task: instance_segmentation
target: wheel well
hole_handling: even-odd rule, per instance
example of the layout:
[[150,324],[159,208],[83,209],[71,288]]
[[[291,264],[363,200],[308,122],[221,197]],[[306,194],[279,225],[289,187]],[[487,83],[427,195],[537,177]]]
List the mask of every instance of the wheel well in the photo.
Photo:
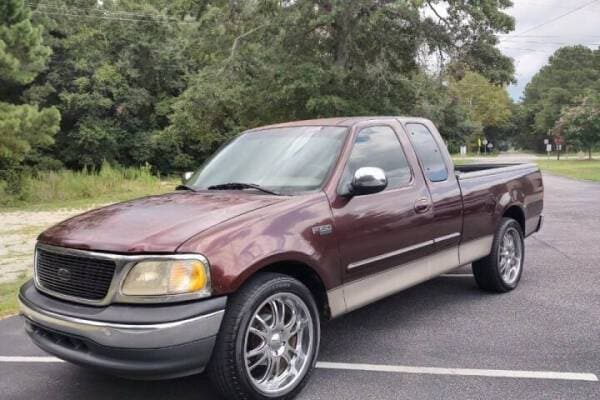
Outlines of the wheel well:
[[320,313],[323,318],[330,318],[330,313],[326,290],[322,281],[318,274],[310,267],[302,262],[292,261],[283,261],[272,264],[261,269],[257,272],[272,272],[279,273],[293,277],[301,282],[310,290],[313,295]]
[[511,218],[517,221],[521,227],[524,235],[525,233],[525,218],[523,210],[518,206],[515,205],[510,207],[504,212],[503,217],[506,217]]

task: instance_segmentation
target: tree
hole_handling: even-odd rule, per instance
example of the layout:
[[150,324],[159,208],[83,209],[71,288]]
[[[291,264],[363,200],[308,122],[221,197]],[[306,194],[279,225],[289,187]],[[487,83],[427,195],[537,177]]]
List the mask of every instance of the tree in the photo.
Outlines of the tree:
[[594,147],[600,144],[600,94],[597,92],[591,92],[579,100],[576,105],[564,108],[559,119],[549,134],[563,136],[567,141],[578,144],[582,147],[588,150],[588,156],[591,161],[592,157],[592,151]]
[[[437,2],[405,1],[332,0],[328,1],[267,2],[239,2],[236,11],[209,7],[200,21],[200,28],[210,33],[211,47],[205,51],[211,52],[216,63],[201,70],[190,80],[188,89],[173,102],[170,126],[162,133],[160,142],[170,144],[163,154],[171,154],[168,159],[196,163],[203,159],[225,139],[248,127],[287,120],[334,116],[416,114],[431,117],[436,122],[442,122],[449,139],[457,142],[471,127],[464,123],[463,110],[454,113],[452,99],[447,99],[447,90],[426,73],[417,60],[422,49],[438,48],[467,68],[472,64],[474,69],[493,64],[496,71],[489,69],[482,71],[500,82],[513,80],[512,62],[504,57],[502,62],[490,62],[493,32],[512,30],[512,19],[498,10],[511,4],[507,1],[486,1],[484,6],[471,5],[461,1],[448,3],[452,19],[436,21],[422,16],[422,10]],[[200,39],[197,46],[207,46]],[[460,51],[455,47],[461,42]]]
[[51,50],[42,44],[42,37],[41,28],[32,26],[29,9],[24,5],[23,0],[5,0],[0,5],[0,179],[7,179],[11,175],[11,171],[19,165],[34,146],[51,145],[53,135],[58,131],[60,116],[56,108],[39,109],[38,105],[16,105],[11,103],[19,102],[24,85],[30,84],[43,69]]
[[476,137],[486,133],[484,130],[502,127],[508,123],[512,113],[511,106],[511,101],[505,88],[494,85],[483,76],[475,72],[467,71],[461,80],[451,80],[449,87],[450,96],[456,99],[459,106],[466,110],[467,117],[472,124],[472,129],[470,137],[470,141],[474,141]]
[[135,166],[147,161],[162,173],[196,167],[223,142],[246,128],[287,120],[346,115],[416,114],[430,117],[443,126],[447,139],[457,143],[474,128],[463,106],[450,97],[440,78],[449,68],[431,72],[422,60],[435,52],[443,55],[444,65],[452,67],[452,76],[459,81],[470,69],[499,85],[511,81],[513,76],[512,61],[497,52],[495,34],[513,29],[513,19],[502,11],[511,4],[508,0],[457,1],[419,0],[285,0],[236,1],[228,0],[55,0],[51,2],[32,0],[35,11],[34,21],[45,27],[44,39],[54,50],[47,67],[22,94],[24,101],[46,107],[55,106],[62,112],[61,128],[52,147],[36,148],[24,162],[32,164],[43,158],[56,158],[69,168],[98,167],[103,161]]
[[44,3],[38,5],[36,19],[47,27],[46,40],[54,50],[47,73],[41,75],[27,92],[28,100],[59,107],[62,117],[61,129],[56,138],[56,144],[44,153],[49,156],[57,157],[69,168],[77,169],[85,167],[99,168],[103,160],[124,165],[139,165],[153,160],[155,151],[153,136],[168,124],[167,114],[171,103],[186,87],[186,76],[205,64],[186,55],[188,43],[187,36],[195,25],[181,22],[178,18],[169,16],[168,9],[158,9],[152,4],[169,3],[157,1],[105,1],[101,3],[94,0],[79,1],[75,7],[70,0],[53,1],[51,6]]
[[502,11],[512,6],[512,0],[482,0],[478,1],[456,0],[422,0],[418,2],[424,10],[436,17],[427,17],[423,22],[423,31],[429,47],[437,50],[442,58],[446,58],[449,66],[448,70],[455,79],[461,79],[467,70],[471,70],[482,75],[490,81],[499,85],[508,84],[514,82],[514,66],[512,60],[503,54],[496,46],[499,42],[496,33],[508,33],[514,29],[514,18]]
[[562,108],[566,106],[574,106],[585,91],[590,90],[600,92],[600,50],[593,50],[584,46],[574,46],[559,48],[550,58],[548,64],[537,73],[526,87],[524,93],[523,105],[526,114],[523,120],[528,124],[524,128],[530,132],[529,148],[543,150],[543,139],[547,137],[548,132],[553,128],[560,117]]

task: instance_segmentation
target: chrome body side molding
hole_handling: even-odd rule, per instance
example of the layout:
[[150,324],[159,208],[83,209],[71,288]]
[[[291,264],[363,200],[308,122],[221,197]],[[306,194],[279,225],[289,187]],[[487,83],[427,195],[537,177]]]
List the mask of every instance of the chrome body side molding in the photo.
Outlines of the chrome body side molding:
[[[346,283],[328,291],[327,293],[331,317],[336,317],[428,280],[490,254],[493,240],[493,234],[457,246],[434,253],[430,255],[360,279]],[[457,233],[419,244],[418,248],[455,237]],[[395,252],[385,254],[378,257],[389,256],[402,253]],[[411,246],[397,251],[410,251],[415,246]],[[374,257],[367,260],[374,260]]]
[[347,266],[347,270],[351,270],[363,266],[395,256],[419,249],[441,242],[452,239],[461,235],[460,233],[456,232],[450,234],[435,238],[431,240],[419,243],[390,252],[382,254],[352,263]]
[[435,242],[432,240],[428,240],[430,241],[423,242],[394,251],[386,253],[376,256],[365,259],[352,263],[347,266],[347,270],[355,269],[356,268],[370,264],[374,262],[383,260],[388,258],[406,253],[415,250],[432,245]]

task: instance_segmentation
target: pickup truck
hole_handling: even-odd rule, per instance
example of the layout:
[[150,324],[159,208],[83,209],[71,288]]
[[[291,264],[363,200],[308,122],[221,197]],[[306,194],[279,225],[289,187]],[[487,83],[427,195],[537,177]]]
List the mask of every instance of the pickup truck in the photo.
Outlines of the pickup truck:
[[438,130],[429,120],[409,117],[364,117],[310,120],[268,126],[246,131],[225,145],[174,192],[120,203],[89,211],[51,227],[37,238],[33,280],[21,287],[19,299],[27,333],[39,347],[64,360],[121,376],[143,379],[164,379],[207,371],[216,388],[229,399],[290,399],[302,389],[315,365],[319,349],[321,323],[471,262],[476,284],[485,291],[507,292],[516,288],[522,275],[525,254],[524,239],[542,227],[543,189],[541,171],[533,164],[454,166]]

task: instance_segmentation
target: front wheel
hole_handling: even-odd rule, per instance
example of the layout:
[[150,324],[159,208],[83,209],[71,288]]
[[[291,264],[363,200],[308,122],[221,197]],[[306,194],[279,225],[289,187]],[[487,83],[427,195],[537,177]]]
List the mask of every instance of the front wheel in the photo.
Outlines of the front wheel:
[[296,395],[306,383],[315,364],[319,346],[320,330],[318,311],[311,292],[299,281],[286,275],[268,273],[259,275],[246,284],[229,302],[208,370],[214,384],[227,399],[290,399]]
[[515,289],[519,282],[522,274],[525,254],[524,237],[521,227],[518,222],[510,218],[503,218],[495,234],[491,254],[483,259],[473,262],[472,267],[475,279],[479,287],[483,290],[502,293]]

